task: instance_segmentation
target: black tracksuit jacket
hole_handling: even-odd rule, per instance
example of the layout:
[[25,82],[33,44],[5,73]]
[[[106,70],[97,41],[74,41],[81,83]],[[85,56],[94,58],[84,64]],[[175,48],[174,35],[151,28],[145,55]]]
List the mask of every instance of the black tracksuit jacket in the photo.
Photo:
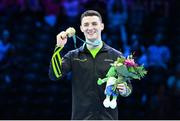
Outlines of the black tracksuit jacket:
[[[117,58],[118,57],[122,56],[122,53],[103,43],[103,46],[97,54],[95,58],[93,58],[86,46],[82,46],[79,48],[68,52],[62,59],[62,63],[58,62],[55,67],[59,66],[61,71],[57,71],[60,76],[61,77],[57,77],[54,72],[52,65],[52,63],[53,59],[50,64],[49,72],[49,76],[51,80],[58,80],[64,75],[68,72],[72,71],[72,114],[71,119],[74,120],[84,120],[88,119],[95,120],[112,120],[110,119],[117,120],[118,118],[118,108],[113,109],[109,108],[105,108],[103,105],[103,102],[105,98],[104,90],[106,84],[100,85],[102,86],[97,85],[97,82],[98,78],[104,78],[106,75],[110,67],[110,63],[113,63]],[[131,83],[129,82],[128,81],[128,86],[132,89]],[[57,48],[54,50],[56,51],[59,49]]]

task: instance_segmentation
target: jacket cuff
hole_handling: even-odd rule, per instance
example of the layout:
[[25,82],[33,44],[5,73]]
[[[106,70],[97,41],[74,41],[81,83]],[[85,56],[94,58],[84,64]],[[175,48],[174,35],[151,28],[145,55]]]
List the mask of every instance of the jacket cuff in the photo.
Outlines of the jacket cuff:
[[62,50],[64,46],[60,47],[62,46],[57,46],[56,44],[54,51],[54,52],[61,51]]

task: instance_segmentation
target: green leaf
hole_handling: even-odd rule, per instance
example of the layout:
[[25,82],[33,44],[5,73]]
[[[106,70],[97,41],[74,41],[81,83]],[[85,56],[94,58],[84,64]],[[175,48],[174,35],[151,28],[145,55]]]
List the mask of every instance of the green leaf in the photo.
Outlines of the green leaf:
[[131,73],[130,72],[129,76],[134,79],[140,79],[140,78],[137,74]]
[[129,71],[128,71],[126,66],[125,65],[121,65],[121,66],[116,67],[116,70],[118,74],[126,77],[129,76]]
[[135,67],[129,67],[128,69],[130,72],[137,73],[135,69],[133,68]]
[[123,63],[125,60],[125,58],[123,57],[120,58],[119,56],[117,59],[117,63]]

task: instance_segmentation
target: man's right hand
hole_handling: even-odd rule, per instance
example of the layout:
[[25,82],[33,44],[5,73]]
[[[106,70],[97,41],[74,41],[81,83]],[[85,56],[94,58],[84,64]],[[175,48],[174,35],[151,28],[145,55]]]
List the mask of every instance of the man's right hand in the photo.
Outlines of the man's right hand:
[[63,31],[61,32],[56,36],[57,46],[62,47],[67,43],[67,39],[68,35],[67,32]]

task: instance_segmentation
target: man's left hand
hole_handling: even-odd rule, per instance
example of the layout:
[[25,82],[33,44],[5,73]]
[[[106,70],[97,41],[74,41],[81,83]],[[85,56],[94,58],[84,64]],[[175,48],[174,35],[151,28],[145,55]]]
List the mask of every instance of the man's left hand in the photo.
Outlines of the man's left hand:
[[127,91],[127,89],[125,83],[120,83],[122,84],[118,84],[117,88],[119,91],[121,95],[126,95]]

